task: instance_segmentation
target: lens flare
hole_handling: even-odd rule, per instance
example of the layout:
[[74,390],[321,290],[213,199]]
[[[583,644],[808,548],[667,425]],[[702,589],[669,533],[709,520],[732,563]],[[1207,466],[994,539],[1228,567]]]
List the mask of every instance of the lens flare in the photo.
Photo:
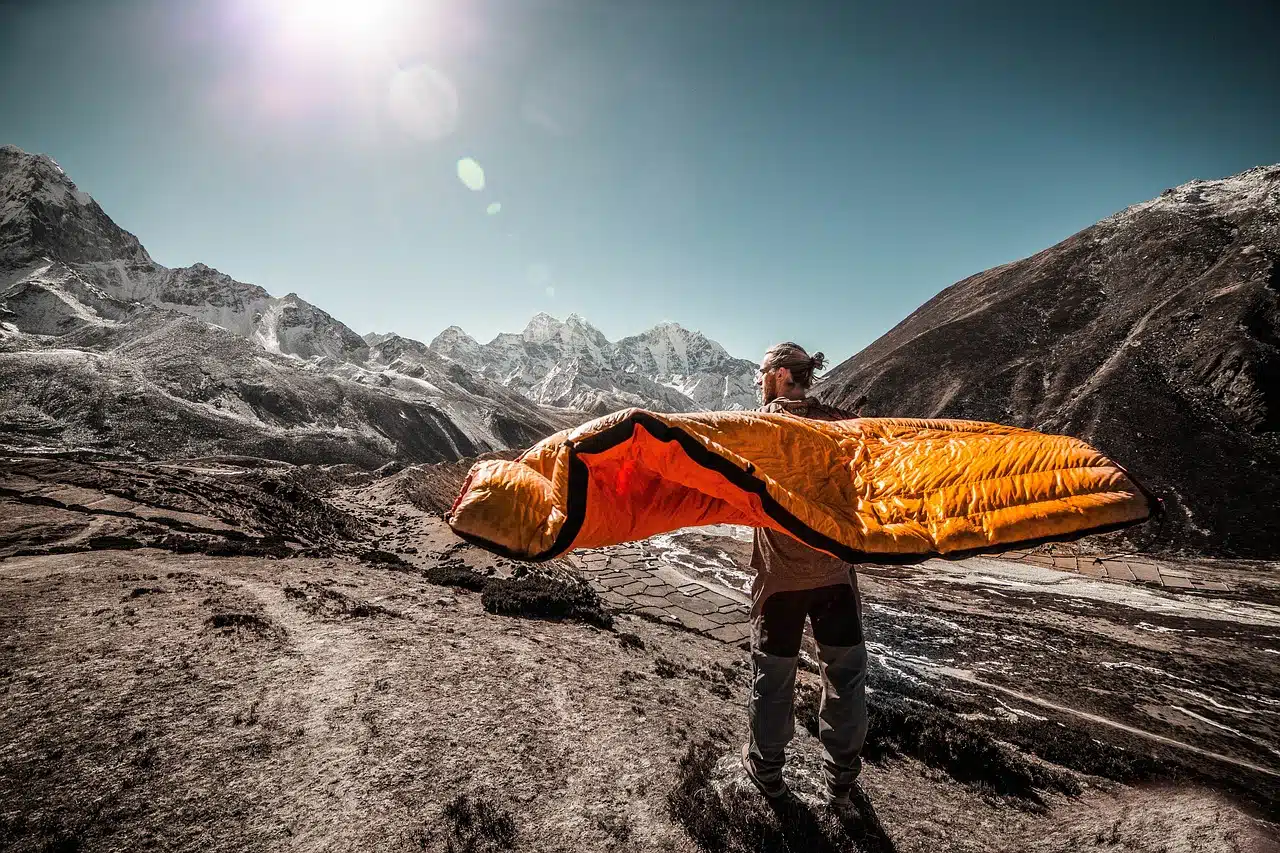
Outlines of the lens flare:
[[483,191],[485,187],[485,174],[483,169],[477,161],[469,157],[458,160],[457,166],[457,174],[460,181],[469,189],[475,192]]

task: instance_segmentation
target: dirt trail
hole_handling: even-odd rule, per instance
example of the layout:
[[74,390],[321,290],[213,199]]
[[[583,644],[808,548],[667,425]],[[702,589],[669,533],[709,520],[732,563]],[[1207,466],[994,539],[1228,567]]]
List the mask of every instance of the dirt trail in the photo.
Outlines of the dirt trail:
[[[285,629],[290,653],[270,661],[267,677],[270,692],[262,700],[263,706],[289,706],[305,747],[291,751],[278,783],[295,801],[317,803],[333,800],[322,813],[294,811],[294,817],[306,817],[292,839],[303,848],[353,844],[360,840],[362,817],[358,807],[367,794],[353,796],[349,786],[367,787],[368,777],[349,774],[350,769],[360,765],[360,744],[340,734],[351,722],[358,672],[367,672],[376,655],[370,653],[368,641],[355,630],[305,616],[276,585],[236,577],[231,585],[250,594],[273,624]],[[336,798],[328,796],[336,774],[346,778],[344,795]]]

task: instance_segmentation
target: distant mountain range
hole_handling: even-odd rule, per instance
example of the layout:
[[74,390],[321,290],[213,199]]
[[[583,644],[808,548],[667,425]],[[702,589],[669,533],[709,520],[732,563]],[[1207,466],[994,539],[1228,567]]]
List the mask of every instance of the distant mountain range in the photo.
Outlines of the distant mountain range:
[[480,375],[518,391],[541,403],[601,414],[632,406],[672,411],[725,410],[758,406],[753,362],[731,357],[720,345],[700,334],[669,322],[613,344],[580,316],[572,313],[564,322],[539,312],[521,334],[500,334],[487,344],[480,344],[453,325],[432,340],[431,351],[478,371]]
[[154,262],[136,237],[122,229],[48,157],[0,147],[0,446],[147,457],[231,453],[297,461],[378,465],[391,461],[441,461],[529,443],[596,414],[630,406],[679,411],[754,405],[751,367],[699,333],[669,323],[613,345],[577,315],[562,322],[540,313],[521,334],[505,334],[482,346],[453,326],[427,345],[396,335],[362,336],[294,293],[278,298],[202,264],[172,270]]
[[867,395],[866,415],[978,418],[1078,436],[1106,450],[1165,500],[1168,522],[1139,529],[1147,545],[1274,559],[1280,556],[1280,166],[1253,169],[1224,180],[1194,181],[1165,191],[1159,198],[1126,209],[1033,256],[980,273],[946,288],[881,338],[830,372],[819,395],[838,406]]
[[[523,445],[601,413],[631,406],[676,411],[753,407],[752,362],[734,358],[707,337],[670,322],[613,343],[577,314],[562,321],[540,313],[519,334],[501,334],[483,345],[453,325],[427,344],[394,334],[361,335],[293,293],[280,298],[200,264],[175,270],[156,264],[134,236],[121,229],[48,158],[0,147],[0,449],[160,458],[235,454],[323,464],[445,461]],[[1193,181],[1115,215],[1032,257],[989,270],[948,287],[876,342],[827,374],[818,396],[846,408],[865,395],[867,415],[978,418],[1079,436],[1105,449],[1166,502],[1167,522],[1138,532],[1140,546],[1275,559],[1280,549],[1280,195],[1280,165],[1214,181]]]

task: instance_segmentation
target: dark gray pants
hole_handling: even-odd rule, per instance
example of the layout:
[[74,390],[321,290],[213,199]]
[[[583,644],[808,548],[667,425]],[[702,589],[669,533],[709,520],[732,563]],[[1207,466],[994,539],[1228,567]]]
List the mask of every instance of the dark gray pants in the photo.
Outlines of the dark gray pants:
[[819,714],[819,737],[824,749],[824,771],[829,784],[840,787],[853,783],[861,768],[860,754],[867,732],[865,678],[867,657],[861,626],[861,605],[854,575],[850,583],[808,590],[773,593],[765,599],[758,615],[752,619],[753,686],[749,707],[750,734],[749,757],[762,781],[780,778],[785,760],[785,748],[794,734],[793,702],[796,670],[806,616],[811,620],[818,649],[823,691]]

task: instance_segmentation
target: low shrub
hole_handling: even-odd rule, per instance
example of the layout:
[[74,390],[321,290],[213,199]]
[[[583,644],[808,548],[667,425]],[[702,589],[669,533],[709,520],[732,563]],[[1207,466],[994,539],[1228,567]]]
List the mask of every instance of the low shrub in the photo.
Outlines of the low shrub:
[[569,576],[561,577],[520,568],[512,578],[493,577],[476,572],[455,558],[444,561],[423,571],[425,579],[434,584],[481,593],[481,604],[488,612],[501,615],[546,619],[556,621],[578,621],[608,629],[613,628],[613,619],[594,590],[586,583]]
[[1037,791],[1048,790],[1074,795],[1080,792],[1079,784],[1069,775],[1035,765],[1004,745],[997,743],[990,733],[979,726],[937,712],[930,707],[895,696],[877,694],[869,706],[869,731],[862,755],[867,761],[880,762],[897,755],[908,755],[945,772],[958,781],[1037,804],[1043,803]]
[[206,624],[210,627],[221,631],[226,634],[235,633],[248,633],[263,637],[270,637],[282,633],[282,629],[272,623],[270,619],[256,614],[246,613],[217,613],[206,619]]
[[618,642],[623,648],[643,650],[646,648],[645,644],[642,638],[633,633],[626,632],[622,632],[618,634]]
[[481,592],[491,579],[486,576],[472,570],[459,561],[450,561],[433,566],[424,571],[424,578],[430,582],[437,585],[463,589],[474,592]]
[[367,563],[401,569],[412,569],[412,565],[397,554],[388,551],[376,549],[367,549],[360,554],[360,559]]
[[985,726],[996,736],[1044,760],[1072,770],[1126,783],[1146,781],[1173,774],[1176,770],[1167,764],[1144,754],[1128,751],[1114,745],[1100,742],[1085,731],[1060,725],[1051,721],[1022,718],[1015,722],[984,722]]
[[88,537],[85,543],[90,550],[133,550],[147,547],[147,544],[134,537],[104,534]]
[[[930,685],[907,680],[881,667],[872,666],[869,682],[875,691],[871,698],[872,708],[882,707],[886,712],[881,719],[887,733],[893,717],[913,714],[912,708],[928,709],[936,715],[951,718],[951,725],[985,739],[1009,743],[1026,753],[1066,769],[1127,783],[1169,778],[1177,774],[1179,768],[1147,753],[1131,750],[1095,738],[1088,728],[1025,717],[1016,720],[956,719],[961,714],[983,713],[991,699],[971,698],[945,693]],[[880,730],[869,733],[869,741],[881,737]],[[873,753],[881,741],[868,747]],[[886,744],[893,740],[892,735],[887,735]]]
[[521,616],[554,620],[579,621],[609,630],[613,627],[613,616],[604,608],[599,597],[588,584],[571,579],[561,580],[542,574],[529,573],[517,578],[488,578],[481,591],[481,604],[488,612],[503,615]]
[[517,827],[511,814],[504,809],[485,800],[464,793],[458,795],[446,805],[443,811],[445,833],[445,850],[449,853],[483,853],[512,849],[517,839]]
[[292,555],[293,551],[283,539],[277,537],[247,538],[229,538],[221,539],[171,534],[159,540],[155,546],[179,553],[200,553],[210,556],[224,557],[233,556],[284,558]]
[[680,673],[680,666],[664,657],[658,657],[654,663],[654,668],[655,674],[662,678],[676,678]]

